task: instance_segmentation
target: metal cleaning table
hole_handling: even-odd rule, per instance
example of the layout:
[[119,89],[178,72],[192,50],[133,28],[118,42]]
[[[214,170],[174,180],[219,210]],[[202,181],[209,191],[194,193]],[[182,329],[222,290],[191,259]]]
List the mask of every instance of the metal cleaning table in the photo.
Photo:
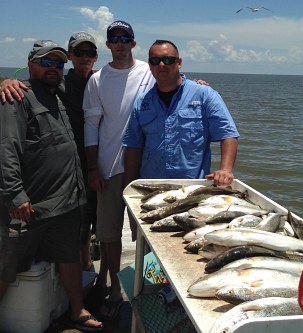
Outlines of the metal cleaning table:
[[[184,249],[185,244],[182,238],[183,233],[177,232],[154,232],[150,231],[150,225],[140,220],[140,207],[142,195],[130,185],[134,183],[168,183],[190,185],[196,184],[209,185],[212,183],[206,180],[143,180],[139,179],[128,185],[124,190],[123,197],[130,212],[137,223],[136,264],[134,282],[134,297],[140,299],[140,294],[142,290],[143,276],[143,264],[145,243],[147,243],[157,259],[170,283],[173,287],[179,300],[197,332],[205,333],[209,331],[215,320],[219,318],[222,314],[234,306],[228,303],[212,298],[193,298],[188,295],[187,290],[189,286],[204,274],[204,267],[206,263],[200,256],[188,253]],[[303,317],[299,316],[292,316],[290,317],[280,317],[262,318],[258,320],[250,321],[244,321],[235,326],[233,332],[240,333],[260,332],[277,333],[281,332],[296,333],[302,329],[303,325]],[[232,187],[237,190],[248,192],[248,196],[251,201],[259,205],[264,209],[274,210],[282,213],[288,213],[286,209],[245,184],[238,180],[234,180]],[[138,332],[147,332],[145,323],[140,313],[140,300],[132,303],[133,312],[132,327],[132,333]],[[157,318],[150,318],[150,320],[157,321]],[[149,332],[156,333],[156,331]]]

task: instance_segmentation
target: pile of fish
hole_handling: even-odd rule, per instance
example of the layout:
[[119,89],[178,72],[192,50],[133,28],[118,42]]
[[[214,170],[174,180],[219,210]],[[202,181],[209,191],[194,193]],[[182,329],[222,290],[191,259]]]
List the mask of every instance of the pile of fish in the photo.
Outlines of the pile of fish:
[[290,211],[287,215],[278,212],[265,210],[250,201],[246,192],[241,192],[228,187],[223,187],[196,185],[188,185],[135,183],[131,185],[144,194],[141,200],[141,214],[139,218],[146,223],[151,223],[150,231],[159,232],[169,231],[174,232],[183,231],[183,239],[186,243],[185,250],[204,258],[206,262],[204,274],[188,288],[188,292],[191,297],[207,298],[213,297],[236,305],[220,317],[211,330],[211,333],[219,332],[224,333],[231,331],[234,325],[241,320],[260,317],[295,315],[303,313],[297,302],[298,286],[303,266],[303,221],[294,218]]

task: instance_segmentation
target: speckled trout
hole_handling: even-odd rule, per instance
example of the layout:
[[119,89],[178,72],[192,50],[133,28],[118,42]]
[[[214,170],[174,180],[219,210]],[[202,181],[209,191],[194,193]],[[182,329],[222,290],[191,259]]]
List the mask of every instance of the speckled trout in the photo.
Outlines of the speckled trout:
[[188,289],[188,293],[192,296],[205,298],[206,297],[215,297],[215,293],[221,288],[234,285],[261,286],[270,282],[268,281],[287,281],[294,285],[298,285],[300,278],[300,274],[292,273],[278,270],[256,267],[244,269],[233,268],[220,270],[210,274],[204,275],[191,285]]
[[288,284],[283,282],[275,281],[271,281],[268,283],[261,286],[230,286],[220,289],[216,292],[215,296],[219,299],[232,304],[239,304],[244,302],[251,301],[267,297],[296,297],[298,293],[298,286],[292,283]]
[[208,333],[227,333],[231,332],[234,326],[238,323],[244,320],[249,319],[269,317],[278,316],[283,316],[302,315],[303,313],[299,306],[296,298],[268,297],[269,298],[264,298],[253,301],[243,303],[236,306],[222,315],[214,324]]
[[205,239],[211,243],[227,246],[233,247],[243,245],[256,245],[265,247],[273,250],[282,251],[294,251],[303,252],[303,240],[270,232],[266,231],[258,230],[251,228],[235,228],[231,229],[216,230],[212,232],[205,235]]

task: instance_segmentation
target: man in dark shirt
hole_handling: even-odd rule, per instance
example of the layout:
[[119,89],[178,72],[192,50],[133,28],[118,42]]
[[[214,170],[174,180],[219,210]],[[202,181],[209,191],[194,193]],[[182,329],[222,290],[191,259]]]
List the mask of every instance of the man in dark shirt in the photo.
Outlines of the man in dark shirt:
[[[57,93],[64,105],[72,127],[80,161],[86,189],[86,195],[87,203],[81,207],[81,226],[80,230],[81,250],[81,261],[82,271],[94,270],[90,249],[91,241],[91,229],[94,234],[96,226],[96,219],[97,199],[96,192],[91,189],[87,184],[87,164],[84,143],[84,118],[82,106],[85,87],[88,80],[93,73],[93,67],[98,58],[96,42],[92,35],[82,31],[73,33],[70,38],[68,45],[68,59],[72,62],[73,66],[64,77],[57,90]],[[21,81],[6,79],[3,84],[2,97],[2,101],[9,100],[11,103],[15,99],[20,101],[24,96],[23,92],[28,90],[28,87]]]
[[[24,93],[25,97],[21,102],[16,101],[12,104],[7,103],[1,104],[0,121],[0,252],[0,300],[5,293],[8,283],[14,281],[16,273],[27,269],[34,258],[42,259],[57,263],[62,282],[70,301],[73,327],[83,329],[102,329],[102,323],[98,321],[83,308],[80,259],[79,238],[80,217],[79,208],[85,201],[84,184],[77,149],[70,124],[63,105],[56,93],[62,79],[64,65],[67,61],[67,52],[52,41],[37,41],[28,56],[28,63],[30,78],[26,84],[30,90]],[[12,219],[23,221],[23,229],[13,246],[9,234]]]
[[92,35],[82,31],[73,33],[69,39],[68,48],[68,59],[72,62],[73,66],[64,77],[62,82],[59,87],[58,94],[66,109],[72,127],[79,156],[86,189],[86,195],[87,203],[81,207],[81,228],[80,232],[81,246],[81,263],[83,271],[94,270],[94,267],[91,255],[90,247],[91,243],[91,230],[95,234],[96,220],[97,198],[96,192],[87,185],[87,164],[84,143],[84,116],[82,106],[85,87],[88,80],[93,73],[93,67],[98,58],[96,42]]

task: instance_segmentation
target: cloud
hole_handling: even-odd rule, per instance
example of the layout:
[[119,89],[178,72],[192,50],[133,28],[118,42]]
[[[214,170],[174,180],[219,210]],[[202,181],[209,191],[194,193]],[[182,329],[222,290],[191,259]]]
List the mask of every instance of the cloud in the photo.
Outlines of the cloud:
[[0,43],[12,43],[17,39],[13,37],[6,37],[4,38],[1,40],[0,39]]
[[111,13],[108,7],[104,6],[100,6],[97,10],[93,11],[92,9],[86,8],[80,8],[80,13],[92,21],[96,22],[97,26],[96,28],[88,27],[87,26],[85,30],[92,35],[93,35],[96,41],[98,48],[105,49],[106,49],[105,42],[106,30],[109,24],[113,22],[113,13]]
[[202,45],[199,41],[195,40],[190,40],[186,45],[185,51],[181,51],[180,54],[182,58],[188,58],[191,60],[196,61],[194,60],[205,62],[211,61],[213,57],[213,55],[208,51],[206,47]]
[[303,61],[303,48],[293,47],[289,49],[288,54],[289,61],[295,63],[302,63]]
[[230,63],[232,62],[237,63],[259,63],[261,62],[274,64],[291,63],[299,63],[303,62],[303,49],[298,47],[293,47],[288,50],[287,55],[281,55],[273,54],[273,51],[269,49],[262,50],[258,50],[246,48],[238,48],[230,42],[225,35],[221,34],[218,38],[211,40],[205,45],[197,40],[192,40],[187,43],[185,49],[182,53],[182,57],[198,62],[215,62],[222,61]]
[[27,43],[32,43],[36,41],[38,39],[36,38],[28,37],[24,37],[23,39],[22,37],[22,42]]

